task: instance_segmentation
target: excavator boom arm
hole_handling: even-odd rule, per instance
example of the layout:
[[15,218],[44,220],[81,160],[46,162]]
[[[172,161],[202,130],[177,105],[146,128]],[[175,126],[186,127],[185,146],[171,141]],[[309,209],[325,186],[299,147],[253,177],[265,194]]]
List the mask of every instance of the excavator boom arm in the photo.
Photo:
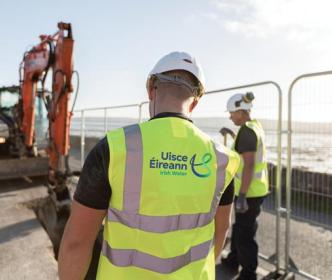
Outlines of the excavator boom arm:
[[[56,194],[64,192],[67,193],[66,180],[70,173],[67,160],[70,146],[69,139],[70,124],[72,113],[69,107],[70,103],[70,97],[73,90],[72,82],[73,64],[73,48],[74,42],[70,23],[64,23],[60,22],[58,25],[58,31],[53,35],[40,35],[41,42],[26,53],[21,64],[23,71],[23,79],[21,82],[21,92],[23,117],[21,127],[25,145],[27,149],[31,148],[35,142],[35,101],[38,92],[37,87],[38,82],[42,81],[42,96],[44,100],[48,114],[49,127],[48,131],[49,141],[47,152],[49,157],[49,185]],[[52,87],[51,94],[46,96],[44,86],[46,76],[50,70],[52,70],[51,87]],[[56,200],[62,200],[58,196]]]

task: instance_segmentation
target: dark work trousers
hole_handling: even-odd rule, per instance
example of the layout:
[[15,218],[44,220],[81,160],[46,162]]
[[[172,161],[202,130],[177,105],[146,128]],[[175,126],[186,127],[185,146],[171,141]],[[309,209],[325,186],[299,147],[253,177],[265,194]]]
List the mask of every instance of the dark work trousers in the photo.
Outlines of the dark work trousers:
[[[258,227],[257,218],[261,211],[261,206],[265,197],[260,197],[256,198],[247,198],[248,205],[249,209],[244,213],[235,213],[235,222],[232,227],[231,246],[231,251],[227,258],[236,264],[240,264],[242,268],[240,275],[240,279],[245,279],[247,280],[256,279],[256,269],[258,265],[258,247],[255,236]],[[235,200],[236,203],[236,197]]]

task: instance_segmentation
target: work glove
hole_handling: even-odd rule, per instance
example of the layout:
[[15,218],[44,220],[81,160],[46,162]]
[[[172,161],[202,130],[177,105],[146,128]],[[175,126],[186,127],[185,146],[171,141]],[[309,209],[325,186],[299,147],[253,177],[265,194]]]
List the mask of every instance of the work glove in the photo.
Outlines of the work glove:
[[236,202],[235,209],[237,213],[245,213],[248,209],[249,208],[247,203],[246,194],[242,193],[240,193],[238,197]]

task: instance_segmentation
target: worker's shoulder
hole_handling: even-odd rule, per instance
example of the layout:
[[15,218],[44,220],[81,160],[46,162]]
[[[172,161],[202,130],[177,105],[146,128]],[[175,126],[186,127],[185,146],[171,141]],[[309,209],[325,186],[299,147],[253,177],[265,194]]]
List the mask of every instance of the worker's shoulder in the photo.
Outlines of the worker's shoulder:
[[108,165],[109,157],[109,149],[108,142],[106,137],[101,138],[103,139],[98,140],[96,144],[91,148],[88,154],[84,164],[83,171],[81,171],[85,174],[91,174],[92,167],[99,166],[104,163],[104,160]]
[[254,130],[251,126],[244,125],[239,129],[238,136],[241,137],[246,137],[250,136],[249,137],[253,136],[256,137],[256,134]]
[[108,140],[107,141],[107,136],[106,136],[101,139],[95,144],[94,149],[97,153],[102,153],[106,151],[109,151]]
[[206,141],[210,141],[214,142],[213,141],[210,135],[209,135],[203,131],[194,124],[192,122],[191,127],[192,132],[193,130],[193,134],[194,134]]
[[135,124],[131,124],[126,126],[111,130],[107,132],[105,138],[106,144],[110,143],[115,141],[115,142],[124,140],[125,131],[130,131],[138,127],[141,124],[136,123]]

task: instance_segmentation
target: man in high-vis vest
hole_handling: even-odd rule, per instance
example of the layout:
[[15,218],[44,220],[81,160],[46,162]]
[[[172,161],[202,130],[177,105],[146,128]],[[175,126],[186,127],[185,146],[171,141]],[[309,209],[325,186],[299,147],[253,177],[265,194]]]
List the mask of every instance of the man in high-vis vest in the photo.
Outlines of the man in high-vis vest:
[[71,214],[65,229],[59,255],[59,275],[61,280],[83,279],[89,266],[93,244],[100,227],[104,219],[103,241],[96,278],[122,280],[186,279],[215,280],[215,258],[219,255],[228,229],[234,193],[234,189],[228,187],[239,166],[240,159],[237,153],[215,143],[192,123],[190,115],[204,92],[205,84],[202,69],[194,58],[185,52],[173,52],[160,59],[150,73],[146,82],[151,120],[140,124],[136,124],[108,132],[105,138],[100,141],[89,154],[85,162],[74,197]]
[[268,193],[268,175],[265,145],[265,135],[262,126],[258,120],[251,119],[250,112],[254,95],[250,92],[245,94],[234,94],[228,101],[227,106],[227,110],[230,114],[230,118],[236,126],[240,126],[239,130],[235,138],[233,149],[239,153],[241,157],[240,167],[234,179],[235,189],[235,222],[232,228],[231,246],[231,250],[227,258],[221,260],[223,264],[233,269],[238,270],[240,264],[242,268],[238,279],[246,280],[257,279],[256,272],[258,261],[258,246],[255,237],[258,226],[257,219],[260,213],[263,200]]

